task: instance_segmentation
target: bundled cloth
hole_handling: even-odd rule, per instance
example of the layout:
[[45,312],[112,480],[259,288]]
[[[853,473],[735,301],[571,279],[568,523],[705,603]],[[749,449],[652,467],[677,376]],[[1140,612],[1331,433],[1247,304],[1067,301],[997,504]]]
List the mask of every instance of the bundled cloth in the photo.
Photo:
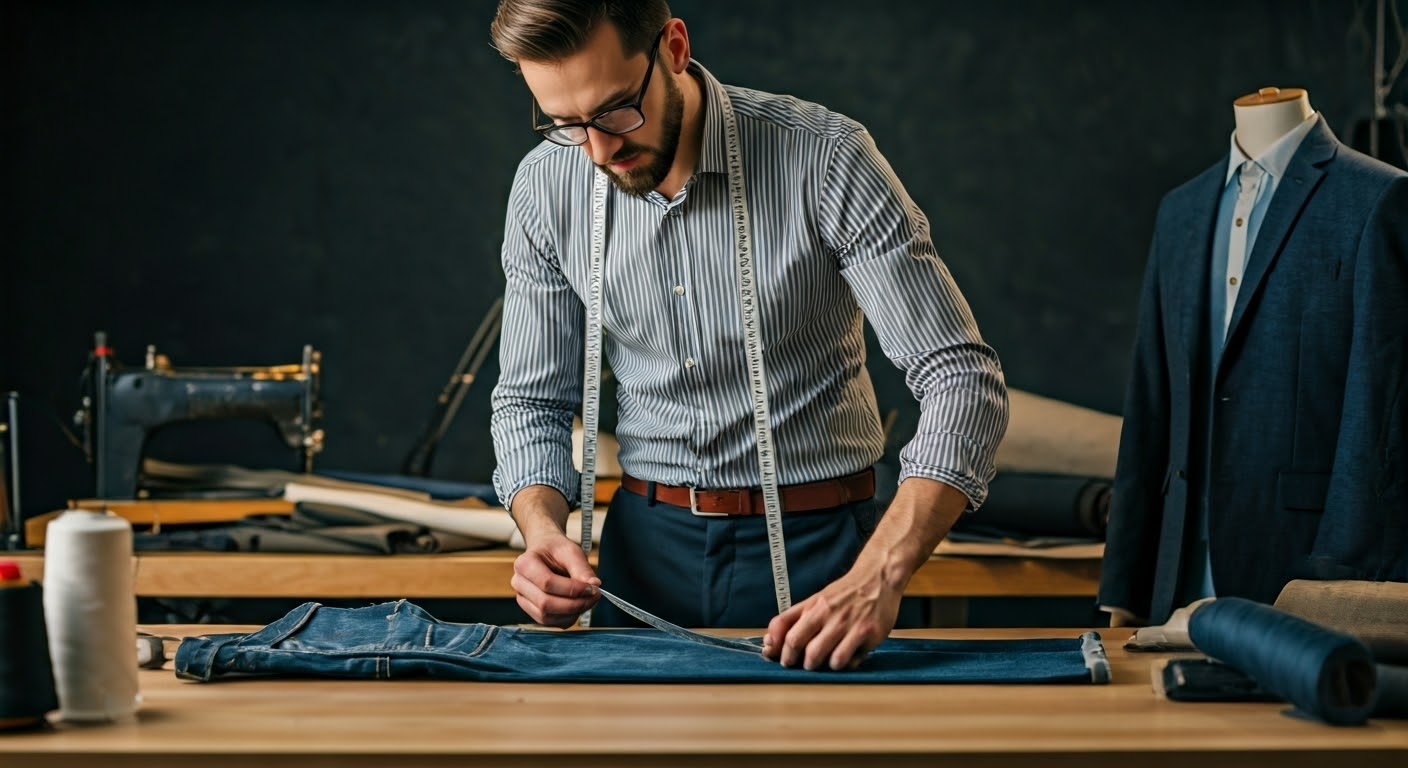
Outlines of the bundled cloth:
[[954,540],[974,540],[978,538],[1009,540],[1043,539],[1069,543],[1104,539],[1108,520],[1112,483],[1108,478],[1036,472],[1002,472],[990,483],[987,501],[979,511],[960,519],[952,529],[959,536]]
[[1166,625],[1139,629],[1125,646],[1133,650],[1199,650],[1221,664],[1175,659],[1154,666],[1155,688],[1171,698],[1229,701],[1287,699],[1300,710],[1336,725],[1357,725],[1372,717],[1408,718],[1408,584],[1392,582],[1294,580],[1286,585],[1272,607],[1236,597],[1206,599],[1176,611]]

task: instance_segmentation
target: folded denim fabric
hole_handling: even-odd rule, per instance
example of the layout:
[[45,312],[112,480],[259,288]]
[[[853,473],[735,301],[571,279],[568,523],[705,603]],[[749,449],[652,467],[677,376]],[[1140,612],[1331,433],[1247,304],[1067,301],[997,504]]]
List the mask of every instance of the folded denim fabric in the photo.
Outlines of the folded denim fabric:
[[1089,683],[1109,680],[1103,649],[1095,632],[1076,637],[1023,640],[948,640],[892,638],[879,645],[858,669],[838,673],[788,668],[752,652],[694,642],[650,629],[561,631],[441,622],[414,604],[404,600],[345,610],[309,602],[256,632],[186,638],[178,648],[175,663],[177,677],[204,682],[253,675],[308,676],[365,679],[420,678],[496,682],[827,683]]

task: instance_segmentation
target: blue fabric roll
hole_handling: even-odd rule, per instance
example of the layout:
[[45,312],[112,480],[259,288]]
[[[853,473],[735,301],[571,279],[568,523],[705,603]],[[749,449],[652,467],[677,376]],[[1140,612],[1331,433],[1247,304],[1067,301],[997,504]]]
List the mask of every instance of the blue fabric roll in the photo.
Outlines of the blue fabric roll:
[[1368,720],[1376,701],[1376,679],[1373,658],[1365,646],[1354,637],[1325,628],[1272,607],[1241,598],[1220,598],[1195,610],[1189,621],[1189,636],[1199,650],[1248,674],[1263,688],[1285,698],[1301,710],[1335,725],[1358,725]]

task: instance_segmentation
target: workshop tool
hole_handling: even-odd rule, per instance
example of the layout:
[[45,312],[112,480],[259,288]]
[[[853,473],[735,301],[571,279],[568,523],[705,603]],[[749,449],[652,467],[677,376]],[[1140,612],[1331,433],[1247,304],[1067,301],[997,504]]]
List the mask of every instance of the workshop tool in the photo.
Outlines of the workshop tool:
[[[767,377],[764,362],[750,227],[739,138],[738,121],[727,94],[719,90],[727,156],[730,208],[733,214],[735,252],[745,356],[753,407],[753,424],[775,596],[779,614],[791,607],[792,599],[782,525],[777,465],[770,419]],[[606,211],[609,182],[605,173],[599,171],[594,175],[591,243],[586,303],[585,356],[582,406],[583,414],[583,441],[580,500],[583,536],[580,547],[589,554],[595,493],[601,376],[604,263],[606,244]],[[708,515],[699,511],[691,488],[691,511],[697,515]],[[590,625],[590,611],[579,620],[584,627]]]
[[417,441],[403,461],[402,472],[408,476],[428,477],[435,451],[458,411],[481,366],[497,340],[502,323],[503,297],[494,301],[478,326],[441,392],[437,397],[426,425]]
[[4,537],[3,548],[9,550],[24,549],[23,518],[21,510],[18,405],[19,396],[17,392],[7,392],[6,397],[6,420],[0,423],[0,534]]
[[98,499],[133,499],[141,494],[143,452],[149,437],[157,430],[174,422],[243,419],[261,419],[272,423],[287,446],[296,450],[303,473],[311,471],[314,455],[323,449],[324,431],[315,424],[321,418],[320,381],[321,353],[305,344],[300,363],[260,367],[175,368],[149,345],[144,368],[124,371],[116,362],[105,332],[97,332],[87,376],[82,407],[75,418],[84,429],[84,447],[94,467]]
[[757,654],[761,654],[762,646],[760,641],[750,638],[729,638],[692,631],[679,626],[646,611],[603,589],[598,588],[598,592],[624,612],[650,626],[678,638],[713,646]]

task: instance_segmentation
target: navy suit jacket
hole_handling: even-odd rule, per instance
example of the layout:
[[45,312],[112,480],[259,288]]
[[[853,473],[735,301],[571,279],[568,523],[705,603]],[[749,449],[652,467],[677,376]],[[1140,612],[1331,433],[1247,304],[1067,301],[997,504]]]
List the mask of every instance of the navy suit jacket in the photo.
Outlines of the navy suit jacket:
[[1271,602],[1288,580],[1301,577],[1408,581],[1408,497],[1405,493],[1405,435],[1408,431],[1408,174],[1340,145],[1322,120],[1302,141],[1274,195],[1252,248],[1221,354],[1208,350],[1208,297],[1212,236],[1228,159],[1169,193],[1160,205],[1142,293],[1132,373],[1129,382],[1100,593],[1101,605],[1121,608],[1153,623],[1163,623],[1176,605],[1195,539],[1199,489],[1207,487],[1209,550],[1216,594]]

